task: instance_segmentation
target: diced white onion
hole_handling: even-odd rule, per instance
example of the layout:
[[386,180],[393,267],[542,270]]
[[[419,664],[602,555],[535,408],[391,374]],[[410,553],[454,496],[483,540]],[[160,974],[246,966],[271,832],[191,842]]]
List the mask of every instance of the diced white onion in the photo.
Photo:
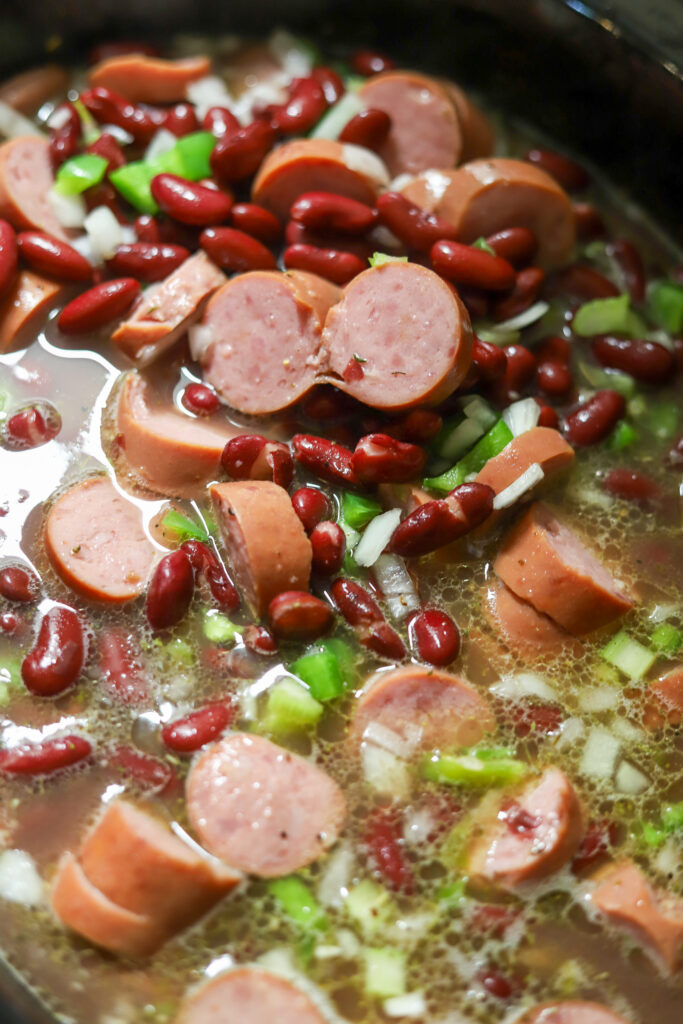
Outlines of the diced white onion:
[[103,205],[95,208],[85,217],[84,226],[90,240],[95,254],[105,260],[113,256],[118,246],[122,244],[123,238],[121,226],[110,208]]
[[373,571],[377,583],[385,599],[392,618],[399,621],[420,608],[420,599],[414,583],[401,557],[394,554],[381,554],[374,564]]
[[533,697],[550,702],[557,701],[556,691],[539,675],[530,672],[503,676],[500,681],[490,687],[490,692],[503,699],[518,700],[523,697]]
[[466,417],[477,422],[484,431],[488,430],[499,419],[499,415],[480,395],[471,395],[463,399],[461,406],[463,412]]
[[404,1017],[409,1018],[423,1017],[426,1014],[427,1010],[424,994],[420,991],[416,991],[387,999],[382,1003],[384,1011],[389,1017],[396,1018]]
[[360,951],[361,945],[358,939],[350,929],[338,929],[336,935],[337,941],[343,952],[346,957],[351,958],[357,955]]
[[69,244],[94,266],[101,264],[101,257],[94,251],[91,238],[87,233],[70,240]]
[[405,762],[387,751],[371,743],[362,743],[361,748],[361,756],[365,780],[375,791],[398,798],[406,798],[410,792],[411,784],[411,777],[408,766]]
[[143,159],[148,162],[155,160],[172,149],[177,143],[178,139],[173,133],[164,128],[160,128],[154,135],[150,141],[145,151]]
[[68,106],[59,107],[51,113],[47,121],[47,127],[53,131],[57,131],[66,126],[66,125],[70,120],[71,114]]
[[105,124],[100,127],[102,132],[110,135],[122,146],[126,146],[131,144],[135,141],[134,136],[119,125],[111,124]]
[[400,192],[404,188],[411,184],[417,178],[414,174],[407,172],[403,172],[390,181],[389,186],[390,191],[396,191]]
[[579,706],[584,712],[594,713],[612,709],[618,704],[620,693],[615,687],[609,685],[584,688],[580,693],[578,701]]
[[334,959],[343,955],[343,951],[340,946],[324,945],[315,946],[314,955],[317,960],[323,960]]
[[34,906],[42,902],[43,892],[43,883],[32,857],[26,851],[12,849],[3,851],[0,855],[0,898],[13,902],[29,906]]
[[680,846],[675,838],[670,838],[658,852],[654,860],[654,864],[657,870],[665,875],[670,875],[674,876],[681,871],[681,861]]
[[202,357],[214,340],[213,329],[207,325],[199,324],[190,327],[188,332],[190,352],[194,361],[201,361]]
[[626,719],[617,715],[610,722],[610,729],[617,737],[627,743],[639,743],[646,742],[647,736],[645,732],[634,725]]
[[348,122],[365,108],[363,100],[354,92],[346,92],[326,113],[310,133],[311,138],[337,140],[342,131]]
[[370,567],[375,563],[386,547],[399,524],[401,517],[401,510],[396,507],[375,517],[368,525],[354,551],[354,558],[358,565],[365,567]]
[[660,623],[676,615],[680,612],[680,608],[676,605],[672,604],[655,605],[648,617],[649,620],[655,623]]
[[650,781],[646,775],[629,762],[624,760],[620,764],[615,777],[616,788],[621,792],[631,795],[637,795],[643,792],[650,785]]
[[341,845],[330,855],[317,887],[317,896],[320,903],[325,906],[341,907],[346,897],[351,882],[354,863],[354,855],[352,849],[346,845]]
[[621,748],[621,743],[607,729],[595,727],[590,730],[581,758],[580,769],[582,774],[594,778],[608,779],[612,777]]
[[51,188],[48,193],[48,200],[60,225],[70,229],[83,227],[87,213],[87,208],[84,200],[81,195],[68,196],[62,195]]
[[0,134],[9,139],[11,139],[27,135],[45,137],[43,132],[39,129],[33,121],[27,118],[12,107],[4,102],[0,101]]
[[398,238],[384,225],[379,225],[372,229],[370,236],[370,241],[375,251],[387,252],[387,250],[400,249],[403,245]]
[[493,500],[493,510],[499,510],[509,507],[530,490],[541,482],[544,478],[544,471],[539,463],[533,463],[515,480],[511,484],[496,495]]
[[524,398],[509,405],[502,413],[502,417],[515,438],[537,426],[541,410],[534,398]]
[[212,106],[220,106],[234,112],[234,101],[223,80],[217,76],[207,76],[186,85],[186,97],[196,108],[197,117],[200,122]]
[[406,843],[410,845],[418,845],[424,843],[436,828],[437,822],[433,814],[426,808],[420,808],[404,815],[403,826],[403,837]]
[[584,735],[585,729],[583,721],[577,717],[571,717],[561,724],[560,729],[560,733],[555,741],[555,745],[559,750],[573,745]]
[[520,330],[534,323],[544,316],[550,308],[549,304],[544,301],[538,301],[527,309],[520,313],[506,320],[496,323],[494,330],[502,332]]
[[467,417],[453,429],[445,440],[441,450],[441,455],[444,459],[449,461],[458,459],[474,445],[486,431],[476,419]]
[[273,56],[290,78],[305,78],[310,76],[313,65],[312,58],[312,51],[308,46],[302,45],[301,41],[285,29],[279,28],[271,33],[268,42],[268,47]]
[[363,741],[375,744],[400,758],[408,758],[413,751],[414,746],[400,735],[377,721],[371,721],[363,732]]
[[373,182],[377,188],[382,189],[387,188],[389,181],[389,175],[385,164],[376,154],[363,147],[346,143],[343,147],[342,158],[347,167]]

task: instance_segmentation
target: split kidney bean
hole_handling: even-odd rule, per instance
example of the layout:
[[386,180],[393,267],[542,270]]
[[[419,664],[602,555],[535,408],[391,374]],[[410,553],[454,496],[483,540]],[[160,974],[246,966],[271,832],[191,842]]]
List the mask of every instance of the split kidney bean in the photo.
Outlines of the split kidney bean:
[[0,296],[9,289],[14,282],[16,276],[18,264],[18,251],[15,230],[6,220],[0,219]]
[[558,429],[559,425],[559,418],[555,410],[549,405],[536,397],[535,400],[540,409],[538,422],[538,426],[554,429]]
[[545,281],[545,274],[539,267],[530,266],[517,272],[514,285],[510,294],[492,303],[491,310],[493,318],[498,321],[507,320],[527,310],[537,299]]
[[99,124],[113,124],[124,129],[139,143],[147,144],[156,132],[159,126],[151,111],[135,105],[120,95],[105,87],[100,86],[81,92],[80,99]]
[[451,240],[442,240],[435,243],[430,250],[430,260],[435,271],[441,276],[454,283],[495,291],[504,291],[512,288],[515,282],[515,271],[511,264],[497,256],[493,256],[483,250]]
[[626,500],[639,502],[645,504],[651,503],[661,496],[660,488],[654,480],[642,473],[624,467],[611,469],[605,477],[603,483],[606,490],[615,496]]
[[364,834],[364,841],[373,862],[386,884],[391,890],[411,896],[415,890],[415,880],[411,864],[405,853],[403,834],[400,819],[395,807],[381,807],[372,810],[365,825]]
[[645,301],[646,280],[645,271],[640,254],[636,248],[629,240],[620,239],[608,244],[607,252],[617,263],[623,275],[627,290],[632,302],[639,303]]
[[273,442],[260,435],[245,435],[234,437],[226,443],[221,458],[222,465],[227,474],[234,479],[269,480],[287,488],[292,481],[294,470],[293,460],[287,445],[281,442]]
[[162,280],[180,266],[190,255],[189,250],[183,246],[139,241],[134,243],[126,243],[119,246],[111,259],[107,260],[107,266],[113,273],[134,277],[143,282],[148,283]]
[[185,754],[192,753],[218,738],[235,717],[235,708],[225,703],[212,703],[163,726],[160,735],[165,746],[176,753]]
[[486,238],[487,245],[494,250],[496,255],[506,260],[515,267],[522,267],[531,262],[537,250],[537,240],[533,231],[525,227],[511,227],[492,234]]
[[282,225],[275,215],[263,207],[252,203],[245,202],[233,205],[231,212],[231,223],[233,227],[269,245],[277,242],[282,233]]
[[194,540],[189,540],[181,543],[180,550],[186,554],[195,573],[204,577],[212,596],[221,607],[229,611],[234,611],[239,605],[240,601],[239,596],[223,565],[214,551],[207,545],[200,541]]
[[391,117],[386,111],[374,108],[368,108],[353,116],[340,132],[339,141],[343,143],[358,145],[374,151],[378,150],[386,140],[392,127]]
[[164,173],[155,176],[151,182],[150,188],[153,196],[163,211],[169,216],[185,224],[202,227],[224,221],[228,218],[232,204],[232,196],[221,190],[208,187],[197,182],[190,182],[176,175]]
[[451,491],[446,498],[428,502],[418,507],[401,522],[392,535],[388,550],[404,557],[414,557],[430,553],[466,534],[486,520],[491,514],[495,495],[491,487],[477,482],[464,483]]
[[573,379],[571,370],[568,364],[564,362],[547,360],[538,364],[536,372],[536,386],[544,393],[552,397],[562,398],[571,392],[573,385]]
[[218,106],[213,106],[208,109],[202,121],[202,126],[205,131],[209,132],[219,139],[227,135],[233,134],[241,129],[241,125],[239,121],[231,111],[224,107]]
[[311,71],[311,75],[322,87],[328,105],[332,105],[338,101],[346,91],[346,87],[342,78],[333,68],[326,66],[317,66]]
[[86,646],[82,622],[76,612],[68,606],[57,605],[48,610],[43,616],[37,637],[33,646],[22,662],[21,671],[23,681],[29,691],[36,696],[47,697],[57,696],[76,682],[84,665]]
[[332,625],[334,616],[331,608],[323,601],[311,594],[304,591],[287,591],[277,595],[269,604],[268,615],[270,626],[275,636],[289,640],[313,640],[328,632]]
[[355,476],[364,484],[372,485],[380,483],[397,483],[408,482],[421,474],[426,462],[425,452],[419,446],[399,441],[387,434],[373,433],[360,439],[352,455],[351,464]]
[[460,650],[460,635],[456,624],[448,614],[438,609],[427,609],[413,618],[410,624],[410,631],[417,653],[421,660],[438,667],[443,667],[448,665],[457,658]]
[[665,382],[670,379],[675,370],[675,362],[673,354],[666,348],[658,343],[641,339],[629,339],[606,335],[595,337],[592,343],[593,354],[601,365],[622,371],[634,377],[638,380],[656,384]]
[[311,533],[317,525],[330,517],[332,513],[332,504],[325,493],[313,487],[304,486],[295,491],[291,498],[292,504],[307,533]]
[[219,139],[211,154],[210,161],[213,172],[218,178],[229,182],[238,181],[249,177],[255,173],[275,141],[275,131],[269,123],[264,121],[254,121],[250,125],[228,134]]
[[220,401],[215,392],[204,384],[192,383],[184,389],[181,399],[183,406],[191,412],[197,415],[204,415],[209,416],[216,412],[220,406]]
[[565,189],[570,192],[582,190],[587,187],[590,182],[589,175],[583,167],[572,159],[556,152],[544,149],[535,148],[527,152],[525,159],[550,175]]
[[121,167],[126,163],[126,158],[120,145],[114,136],[106,132],[102,132],[100,136],[86,147],[86,152],[101,157],[107,161],[106,175]]
[[59,329],[66,335],[86,333],[94,331],[123,316],[141,293],[140,283],[133,277],[125,277],[103,282],[84,292],[67,304],[57,318]]
[[407,246],[421,252],[427,252],[440,240],[456,239],[456,229],[446,221],[432,214],[427,213],[400,193],[389,191],[381,195],[375,202],[379,221]]
[[118,700],[127,705],[138,705],[148,700],[150,691],[149,684],[142,662],[140,651],[136,648],[133,638],[124,629],[111,628],[100,634],[98,648],[102,681],[106,687]]
[[272,252],[258,240],[238,229],[229,227],[210,227],[201,232],[200,245],[214,262],[224,270],[233,273],[257,270],[267,270],[276,269],[277,264]]
[[605,439],[614,428],[618,420],[623,416],[625,409],[625,400],[623,396],[612,390],[602,390],[597,392],[580,406],[566,418],[565,431],[570,442],[575,445],[586,446],[598,443]]
[[183,618],[187,611],[193,596],[194,580],[192,565],[186,551],[179,549],[164,556],[157,565],[148,588],[145,608],[148,621],[154,630],[159,630],[173,626]]
[[115,745],[107,751],[105,763],[127,781],[129,780],[138,787],[150,793],[161,793],[168,796],[181,789],[180,781],[174,770],[166,763],[129,746],[121,745]]
[[290,211],[290,218],[315,231],[335,231],[352,235],[363,234],[372,228],[376,220],[376,213],[370,206],[345,196],[327,192],[304,192],[293,204]]
[[5,438],[9,447],[19,450],[38,447],[48,442],[58,435],[61,428],[61,419],[55,410],[50,410],[49,413],[35,407],[29,407],[18,412],[9,417],[5,425]]
[[287,135],[307,133],[320,119],[326,110],[328,105],[322,85],[311,75],[310,77],[297,80],[292,84],[289,99],[282,105],[276,108],[271,112],[270,119],[273,127],[277,132]]
[[362,49],[355,52],[351,60],[352,66],[355,72],[360,75],[366,77],[370,77],[392,69],[396,67],[395,61],[380,52],[366,49]]
[[26,231],[18,233],[16,240],[19,252],[24,262],[39,273],[54,277],[60,280],[79,282],[86,281],[92,278],[93,268],[86,258],[66,242],[39,231]]
[[276,653],[278,645],[276,640],[272,633],[266,627],[258,625],[248,625],[244,630],[242,636],[244,644],[248,651],[258,655],[269,656]]
[[575,264],[559,273],[556,280],[561,292],[581,301],[589,301],[596,299],[615,297],[620,294],[615,284],[594,268],[581,264]]
[[578,240],[585,241],[606,235],[606,226],[601,216],[593,205],[588,203],[575,203],[572,205]]
[[324,521],[317,524],[309,534],[313,552],[313,568],[318,572],[325,575],[334,575],[341,569],[346,549],[346,537],[342,528],[336,523],[329,521]]
[[199,130],[199,123],[194,106],[188,103],[183,102],[176,104],[164,112],[163,119],[163,127],[177,137],[181,137]]
[[295,244],[287,247],[283,255],[283,261],[286,268],[302,270],[316,274],[339,285],[343,285],[367,268],[365,263],[357,256],[352,253],[303,244]]
[[51,738],[38,743],[26,744],[12,748],[6,748],[0,751],[0,772],[21,775],[44,775],[68,767],[89,757],[92,752],[92,746],[89,741],[78,735]]
[[359,487],[360,483],[353,469],[352,463],[353,453],[347,448],[329,440],[311,435],[297,434],[292,437],[292,446],[295,458],[298,462],[315,475],[334,484],[341,484],[347,487]]
[[507,366],[507,356],[505,351],[492,343],[482,341],[475,335],[473,343],[472,358],[472,365],[476,369],[478,378],[485,382],[497,381],[504,377]]
[[33,572],[19,565],[10,565],[0,569],[0,596],[10,601],[20,603],[31,603],[36,599],[40,591],[40,582]]

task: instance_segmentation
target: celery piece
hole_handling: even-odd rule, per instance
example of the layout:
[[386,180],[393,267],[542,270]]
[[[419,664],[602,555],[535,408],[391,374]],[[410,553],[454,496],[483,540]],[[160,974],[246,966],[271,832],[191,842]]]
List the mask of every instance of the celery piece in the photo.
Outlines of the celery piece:
[[649,403],[643,418],[643,424],[648,432],[660,440],[672,439],[676,434],[678,426],[680,411],[679,403],[674,400],[664,400],[658,397],[656,402]]
[[0,707],[5,707],[9,704],[10,700],[10,690],[8,685],[4,682],[0,682]]
[[269,688],[265,712],[261,723],[264,731],[276,734],[284,734],[302,731],[315,726],[323,712],[323,705],[313,697],[305,685],[292,678],[284,678]]
[[190,644],[178,636],[165,645],[166,651],[173,662],[180,665],[189,666],[193,665],[195,661],[195,654]]
[[408,256],[395,256],[380,252],[374,252],[372,256],[367,260],[371,268],[379,267],[389,263],[408,263]]
[[483,236],[478,238],[475,242],[471,243],[472,247],[479,249],[489,254],[489,255],[496,256],[494,249],[490,246]]
[[436,896],[440,903],[444,903],[451,907],[458,904],[463,900],[465,895],[466,881],[463,877],[453,882],[447,883],[439,887],[437,891]]
[[653,664],[656,658],[656,654],[633,639],[625,631],[619,631],[608,643],[601,652],[602,658],[633,680],[641,679]]
[[23,686],[21,672],[21,659],[11,656],[7,656],[0,660],[0,683],[4,684],[10,691],[16,688],[22,690]]
[[449,470],[437,477],[426,478],[423,485],[443,493],[447,493],[464,482],[469,475],[478,473],[489,460],[499,454],[513,438],[513,433],[501,417],[494,425],[477,443],[468,453]]
[[302,880],[294,875],[273,879],[268,885],[268,890],[280,904],[285,914],[295,922],[307,929],[324,930],[328,927],[328,922],[324,912],[309,889]]
[[670,655],[676,654],[683,644],[683,632],[669,623],[664,622],[659,624],[652,633],[650,639],[651,646],[657,651],[663,654]]
[[381,999],[385,999],[404,994],[406,990],[406,960],[405,953],[401,950],[393,948],[366,948],[363,954],[365,962],[365,989],[368,994]]
[[349,915],[359,926],[365,936],[372,936],[385,927],[394,909],[394,904],[387,890],[373,881],[367,879],[350,889],[345,901],[345,907]]
[[341,515],[344,522],[355,531],[361,530],[374,518],[382,512],[382,505],[374,499],[348,491],[343,493]]
[[655,322],[672,334],[680,334],[683,330],[683,286],[672,280],[660,280],[652,283],[648,289],[648,310]]
[[163,530],[173,534],[181,542],[188,539],[194,539],[206,543],[209,541],[209,536],[203,528],[184,515],[177,509],[172,507],[166,512],[161,521],[161,526]]
[[191,133],[179,139],[174,148],[177,154],[182,169],[181,176],[191,181],[198,181],[203,178],[211,178],[213,173],[210,162],[210,157],[217,141],[213,133],[200,131]]
[[135,161],[127,164],[111,172],[108,178],[124,199],[140,212],[148,214],[156,214],[159,208],[151,193],[150,183],[156,172],[151,164],[144,161]]
[[683,830],[683,801],[674,804],[665,806],[662,811],[661,818],[663,827],[667,833],[677,832]]
[[522,762],[507,756],[507,752],[489,752],[481,750],[456,756],[434,752],[423,760],[421,768],[423,777],[430,781],[462,786],[466,788],[489,788],[508,785],[519,781],[528,772],[528,766]]
[[642,824],[641,836],[646,845],[655,848],[662,846],[665,842],[667,838],[666,832],[650,823],[647,822]]
[[348,122],[364,109],[364,103],[356,94],[356,90],[347,85],[347,91],[320,119],[308,134],[312,138],[318,138],[336,140]]
[[608,333],[620,333],[632,337],[643,337],[648,333],[648,327],[644,320],[630,308],[628,295],[624,294],[617,297],[592,300],[579,307],[574,316],[571,327],[575,333],[583,337],[588,337]]
[[154,160],[148,162],[150,174],[150,181],[158,175],[166,173],[175,175],[188,180],[184,163],[176,145],[157,156]]
[[605,447],[612,452],[618,452],[630,447],[638,441],[638,434],[634,427],[627,421],[623,419],[618,421],[613,431],[607,438],[605,442]]
[[520,330],[514,329],[496,328],[495,326],[483,324],[475,325],[475,332],[477,337],[482,341],[502,347],[519,342],[521,335]]
[[307,685],[312,696],[319,701],[326,701],[334,699],[344,693],[344,686],[338,661],[334,652],[322,646],[316,650],[301,657],[291,665],[291,671]]
[[207,639],[212,643],[221,644],[231,643],[235,641],[236,636],[241,632],[241,628],[230,621],[227,616],[214,610],[210,610],[205,613],[203,625],[203,632]]
[[78,195],[97,184],[103,179],[107,166],[107,160],[95,154],[84,153],[73,157],[63,163],[57,173],[54,186],[56,192],[66,196]]

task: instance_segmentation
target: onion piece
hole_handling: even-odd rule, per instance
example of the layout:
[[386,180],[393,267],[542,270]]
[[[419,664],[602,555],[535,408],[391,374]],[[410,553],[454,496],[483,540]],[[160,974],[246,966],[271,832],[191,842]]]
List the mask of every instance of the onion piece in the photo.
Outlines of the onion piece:
[[27,852],[16,849],[4,850],[0,855],[0,897],[11,902],[18,903],[28,906],[34,906],[42,902],[43,894],[43,883],[33,859]]
[[391,617],[395,620],[400,621],[413,612],[420,608],[420,599],[414,583],[401,557],[394,554],[381,554],[373,566],[373,573],[376,581],[386,601]]
[[190,352],[193,360],[200,362],[214,339],[213,329],[207,325],[197,324],[189,328],[188,332]]
[[409,1018],[423,1017],[427,1012],[427,1007],[423,992],[419,991],[413,991],[415,992],[407,993],[384,1000],[383,1004],[383,1009],[387,1016],[394,1018],[404,1017]]
[[385,164],[375,153],[361,146],[345,143],[343,147],[342,160],[350,170],[370,179],[381,189],[386,189],[389,182],[389,175]]
[[235,103],[224,82],[220,77],[211,75],[189,83],[186,87],[186,97],[196,108],[197,119],[201,122],[210,108],[214,106],[224,107],[234,113]]
[[305,78],[310,76],[313,66],[314,49],[285,29],[279,28],[271,33],[268,42],[268,48],[275,59],[280,65],[290,80],[294,78]]
[[71,113],[67,105],[66,106],[53,110],[46,122],[48,128],[52,131],[57,131],[66,126],[66,124],[70,121]]
[[417,733],[413,740],[404,737],[378,722],[372,720],[363,732],[362,740],[380,747],[399,758],[408,758],[413,752],[420,738],[420,730],[417,726]]
[[596,713],[614,708],[617,704],[620,698],[620,694],[616,687],[609,686],[599,686],[584,688],[579,695],[578,703],[581,710],[590,713]]
[[173,149],[178,141],[177,137],[171,132],[164,128],[160,128],[151,139],[144,154],[143,159],[146,162],[151,162]]
[[354,854],[350,846],[342,844],[329,857],[317,887],[317,898],[323,906],[342,907],[352,880],[355,859]]
[[18,112],[12,106],[0,101],[0,134],[10,139],[28,135],[33,136],[45,137],[44,133],[38,128],[34,122]]
[[650,781],[648,777],[628,761],[624,760],[620,764],[615,777],[615,783],[616,787],[620,792],[632,795],[638,795],[650,786]]
[[345,126],[352,118],[365,109],[365,105],[361,98],[354,92],[347,92],[326,112],[310,133],[310,138],[337,140]]
[[540,417],[541,409],[537,402],[532,398],[524,398],[509,405],[502,413],[502,417],[515,438],[537,426]]
[[102,134],[106,133],[111,136],[122,146],[126,146],[131,144],[135,141],[134,136],[119,125],[111,124],[103,124],[101,127]]
[[362,743],[361,748],[361,758],[365,780],[376,791],[398,798],[406,798],[409,794],[411,787],[412,779],[408,765],[404,761],[387,751],[370,743]]
[[540,319],[549,311],[550,307],[549,303],[542,301],[538,301],[522,312],[504,321],[497,322],[493,330],[502,332],[520,330],[534,323]]
[[385,549],[400,521],[401,517],[401,509],[395,508],[376,516],[368,525],[353,553],[356,563],[363,567],[370,567],[375,563]]
[[571,717],[560,724],[560,734],[555,741],[555,746],[559,749],[563,749],[576,743],[585,734],[585,727],[581,718],[577,717]]
[[594,778],[608,779],[612,777],[621,748],[621,743],[608,730],[598,727],[593,727],[589,732],[580,763],[580,770],[583,775]]
[[503,676],[500,681],[490,687],[490,692],[497,697],[516,701],[524,697],[534,697],[551,703],[557,701],[557,692],[539,675],[530,672]]
[[496,423],[499,417],[499,413],[495,410],[479,395],[472,395],[462,399],[461,408],[463,413],[468,419],[473,420],[478,423],[484,432],[486,431]]
[[94,254],[104,260],[110,259],[114,254],[118,246],[122,244],[123,240],[122,228],[117,219],[109,207],[102,205],[93,209],[86,217],[84,221],[84,227],[91,242]]
[[67,196],[60,194],[51,187],[48,193],[48,200],[60,225],[66,229],[82,228],[88,211],[82,195]]
[[532,463],[519,477],[494,497],[493,502],[493,510],[500,510],[510,506],[526,493],[541,482],[544,478],[544,471],[539,463]]

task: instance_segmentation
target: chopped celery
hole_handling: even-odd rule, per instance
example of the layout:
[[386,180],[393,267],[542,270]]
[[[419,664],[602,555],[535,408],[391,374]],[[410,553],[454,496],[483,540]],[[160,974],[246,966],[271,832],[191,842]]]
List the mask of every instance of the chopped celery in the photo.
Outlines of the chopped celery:
[[618,421],[614,429],[605,441],[605,445],[608,450],[614,452],[622,451],[636,443],[638,439],[638,434],[634,427],[623,419]]
[[446,883],[438,888],[436,895],[439,902],[448,904],[450,908],[463,900],[465,894],[466,882],[463,877],[453,882]]
[[435,752],[425,758],[422,763],[422,776],[430,781],[463,786],[467,788],[488,788],[508,785],[519,781],[527,773],[528,765],[511,757],[506,750],[486,750],[482,749],[456,756]]
[[4,682],[0,682],[0,707],[5,707],[9,704],[10,698],[10,690],[8,685]]
[[177,664],[188,666],[193,665],[195,661],[195,654],[190,644],[181,638],[176,637],[166,645],[166,650],[172,661]]
[[663,828],[669,833],[677,832],[683,830],[683,801],[675,804],[665,806],[662,811],[661,819]]
[[368,258],[369,265],[373,268],[381,266],[388,263],[396,263],[400,262],[404,263],[408,263],[408,256],[403,256],[399,257],[379,252],[374,252],[372,257]]
[[84,153],[73,157],[63,163],[57,173],[54,187],[56,192],[66,196],[78,195],[97,184],[103,179],[107,166],[107,160],[94,154]]
[[284,678],[271,687],[268,691],[265,713],[262,720],[262,727],[266,731],[277,735],[301,731],[312,727],[316,724],[323,712],[323,705],[317,701],[303,684],[292,678]]
[[316,650],[301,657],[291,665],[291,671],[307,685],[312,696],[319,701],[326,701],[334,699],[342,694],[345,689],[338,660],[334,652],[326,647],[322,646]]
[[648,306],[650,314],[656,323],[672,334],[680,334],[683,330],[683,286],[672,280],[660,280],[652,283],[648,290]]
[[648,333],[648,327],[644,320],[630,308],[628,295],[624,294],[617,297],[592,300],[584,304],[576,311],[572,324],[573,331],[580,336],[587,337],[609,333],[620,333],[632,337],[642,337]]
[[671,439],[676,435],[678,426],[680,411],[679,403],[674,400],[665,400],[658,397],[657,401],[649,404],[643,418],[644,428],[661,441]]
[[174,148],[179,158],[182,169],[181,175],[188,180],[197,181],[203,178],[212,176],[212,170],[210,162],[210,156],[217,141],[213,133],[200,131],[189,134],[179,139]]
[[636,391],[636,381],[632,376],[615,370],[606,370],[596,365],[587,363],[579,360],[578,368],[582,376],[593,388],[608,388],[616,391],[628,399],[632,398]]
[[21,659],[10,656],[4,656],[0,662],[0,683],[6,687],[8,692],[15,688],[23,688],[21,672]]
[[513,438],[512,433],[503,419],[499,419],[494,425],[465,456],[450,469],[437,477],[425,478],[424,486],[434,489],[443,493],[447,493],[464,482],[469,475],[478,473],[489,460],[499,454]]
[[347,84],[347,92],[326,112],[309,133],[310,137],[336,140],[348,122],[364,109],[365,105],[352,87]]
[[651,646],[657,651],[663,654],[670,655],[676,654],[683,644],[683,632],[669,623],[663,622],[656,627],[650,638]]
[[214,610],[210,610],[205,613],[203,625],[203,632],[207,639],[213,643],[220,644],[230,643],[234,642],[236,637],[241,631],[241,627],[237,626],[228,619],[225,615]]
[[666,842],[667,836],[666,832],[662,829],[648,822],[642,824],[641,836],[646,845],[652,847],[657,848],[661,846]]
[[355,531],[361,530],[365,525],[382,512],[382,506],[377,500],[347,491],[343,495],[341,512],[344,522]]
[[619,631],[608,643],[600,653],[603,658],[633,680],[641,679],[652,665],[656,658],[656,654],[633,639],[625,631]]
[[324,912],[311,892],[304,882],[294,875],[272,880],[268,885],[268,890],[279,902],[286,915],[298,924],[308,929],[325,930],[329,924]]
[[367,879],[350,889],[345,901],[345,906],[348,913],[359,926],[364,935],[369,936],[373,935],[385,926],[393,910],[393,902],[387,890],[373,881]]
[[484,237],[479,237],[475,242],[471,243],[472,247],[479,249],[489,254],[489,255],[496,256],[494,249],[489,245]]
[[187,517],[178,510],[172,507],[166,512],[161,521],[161,525],[162,529],[174,535],[180,542],[189,539],[194,539],[205,543],[209,541],[209,536],[203,528]]
[[159,208],[151,193],[150,187],[151,181],[157,172],[152,165],[144,161],[135,161],[118,168],[110,173],[109,179],[114,186],[124,199],[140,212],[148,214],[156,214]]
[[364,950],[365,968],[365,989],[368,994],[381,999],[385,999],[404,994],[406,990],[406,961],[405,954],[402,950],[391,948],[368,948]]
[[482,324],[475,325],[475,332],[479,340],[499,346],[505,346],[517,343],[520,338],[520,330],[516,329],[499,329],[494,326]]

